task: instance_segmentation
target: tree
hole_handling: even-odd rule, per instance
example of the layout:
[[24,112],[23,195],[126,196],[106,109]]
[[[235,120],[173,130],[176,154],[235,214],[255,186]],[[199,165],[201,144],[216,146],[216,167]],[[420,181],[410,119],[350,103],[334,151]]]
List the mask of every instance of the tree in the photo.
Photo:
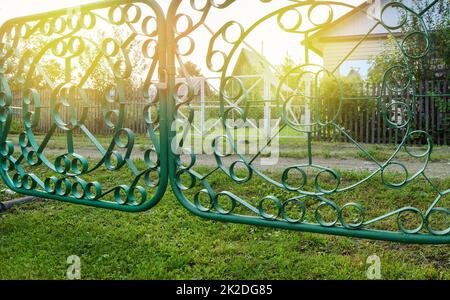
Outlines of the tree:
[[[111,60],[112,65],[118,59],[125,59],[124,55],[125,53],[129,60],[132,71],[129,77],[124,79],[126,87],[138,88],[142,87],[144,80],[144,76],[146,76],[149,68],[149,63],[142,53],[142,41],[134,40],[127,48],[124,53],[120,53]],[[115,79],[112,67],[113,67],[104,56],[98,63],[96,67],[93,71],[85,87],[103,91],[112,84],[115,84]],[[91,49],[86,51],[80,58],[79,63],[79,69],[84,72],[89,69],[100,51],[102,45],[102,41],[111,36],[102,31],[97,31],[94,36],[96,41],[100,41],[98,45],[97,45],[100,49],[95,49],[97,46],[91,45]],[[129,33],[122,28],[113,28],[113,35],[120,45],[128,38]]]
[[299,65],[294,61],[294,59],[288,54],[290,53],[286,53],[283,62],[279,67],[280,70],[282,74],[286,74],[288,73],[296,67]]
[[[37,54],[45,47],[48,42],[46,39],[41,36],[33,36],[25,40],[20,40],[15,49],[11,51],[6,44],[1,45],[6,52],[11,52],[11,55],[7,57],[5,61],[10,67],[6,74],[10,86],[13,91],[17,91],[23,88],[28,76],[28,72]],[[41,59],[38,67],[38,71],[35,70],[32,78],[31,87],[39,89],[46,88],[50,85],[47,83],[56,81],[63,68],[61,62],[54,58],[44,55]]]
[[[289,73],[297,67],[299,66],[299,64],[295,62],[295,60],[288,54],[290,53],[286,53],[283,62],[278,68],[281,72],[280,80],[282,79],[281,76],[282,77]],[[298,84],[295,79],[295,76],[291,76],[286,80],[287,84],[290,88],[294,90],[298,88],[297,84]]]
[[[129,60],[132,71],[130,76],[124,79],[126,86],[136,88],[141,88],[150,67],[149,60],[142,54],[142,40],[134,40],[123,52],[119,51],[116,57],[112,57],[110,62],[104,57],[97,61],[96,66],[91,71],[92,73],[83,86],[83,88],[94,89],[99,91],[103,91],[116,82],[113,69],[114,65],[118,59],[124,60],[125,55]],[[10,74],[8,74],[9,83],[14,91],[22,89],[25,82],[29,67],[36,56],[52,43],[54,36],[48,37],[38,33],[25,39],[21,39],[18,44],[11,57],[8,57],[8,62],[12,67]],[[71,78],[72,82],[76,83],[80,81],[91,67],[102,50],[102,43],[106,38],[113,37],[120,44],[124,42],[129,36],[129,32],[121,28],[113,28],[108,35],[104,31],[92,32],[82,36],[85,46],[82,52],[71,59]],[[32,77],[31,87],[38,89],[47,89],[53,86],[54,87],[66,81],[65,63],[65,58],[56,56],[51,46],[41,57]],[[7,46],[0,45],[0,49]]]
[[[188,76],[186,75],[188,75],[192,77],[203,77],[203,75],[200,67],[199,67],[194,63],[191,61],[187,61],[183,66],[178,69],[178,76],[183,78]],[[184,74],[187,72],[189,74]]]
[[[423,20],[430,33],[431,44],[431,49],[428,54],[422,57],[427,42],[422,34],[412,34],[415,32],[423,32],[423,27],[419,19],[409,14],[407,21],[401,28],[402,38],[396,41],[392,35],[385,44],[382,53],[372,58],[372,66],[369,71],[369,81],[377,83],[381,81],[384,74],[390,66],[404,64],[406,58],[408,64],[412,69],[414,75],[417,80],[433,79],[437,76],[442,77],[448,76],[448,71],[450,64],[450,2],[446,1],[439,1],[424,14]],[[413,9],[418,12],[424,11],[432,1],[413,0]],[[397,43],[401,45],[404,43],[404,51],[415,56],[421,57],[411,59],[404,56]],[[401,41],[408,37],[404,42]]]
[[[432,44],[431,49],[427,55],[418,59],[408,59],[406,62],[411,68],[414,76],[417,81],[422,81],[438,79],[448,79],[450,63],[450,1],[438,1],[423,17],[424,22],[429,30]],[[369,72],[369,80],[373,82],[378,83],[382,81],[384,73],[392,66],[406,63],[405,58],[396,44],[394,38],[390,38],[386,44],[383,52],[372,60],[372,66]],[[450,103],[447,97],[440,96],[438,92],[428,91],[429,95],[435,100],[437,110],[441,113],[446,113],[450,112]],[[416,39],[411,39],[405,48],[408,51],[419,53],[424,49],[425,40],[420,35],[416,34]],[[403,37],[420,29],[421,25],[418,18],[408,18],[408,22],[402,28]],[[414,9],[418,12],[424,11],[429,5],[431,1],[414,0]],[[445,131],[450,132],[450,117],[444,117],[438,125],[439,131]]]

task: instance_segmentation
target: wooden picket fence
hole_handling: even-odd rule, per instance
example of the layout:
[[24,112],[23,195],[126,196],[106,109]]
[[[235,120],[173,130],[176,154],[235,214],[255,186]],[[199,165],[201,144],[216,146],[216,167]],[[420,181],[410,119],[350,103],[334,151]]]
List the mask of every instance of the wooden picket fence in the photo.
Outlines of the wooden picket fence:
[[[147,131],[147,127],[144,121],[144,110],[147,103],[145,102],[142,91],[134,89],[129,89],[126,93],[126,99],[128,99],[125,106],[126,117],[124,126],[132,130],[137,134],[145,134]],[[102,108],[102,104],[104,96],[96,90],[85,90],[89,100],[88,109],[88,116],[85,122],[86,127],[94,134],[99,135],[109,135],[114,131],[106,126]],[[39,90],[41,105],[40,121],[38,125],[34,130],[37,134],[48,132],[53,124],[50,108],[51,98],[51,90]],[[14,111],[14,119],[20,123],[22,111],[18,108],[22,107],[21,100],[21,92],[16,92],[13,105],[16,109]],[[68,120],[69,111],[63,111],[62,115],[64,120]],[[80,102],[76,108],[78,114],[82,110]],[[118,109],[118,104],[114,106],[108,106],[112,109]],[[74,134],[80,133],[79,128]],[[63,133],[59,128],[57,133]]]

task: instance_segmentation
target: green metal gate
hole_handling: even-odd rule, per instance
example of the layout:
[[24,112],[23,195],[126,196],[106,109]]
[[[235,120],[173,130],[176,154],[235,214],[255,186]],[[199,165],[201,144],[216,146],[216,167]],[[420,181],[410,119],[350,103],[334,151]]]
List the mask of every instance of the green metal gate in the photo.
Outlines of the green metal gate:
[[[379,166],[363,180],[347,178],[332,168],[315,164],[313,134],[327,127],[333,127],[345,135],[346,131],[337,122],[343,103],[350,100],[338,88],[339,108],[332,114],[318,103],[319,80],[324,76],[337,81],[334,71],[310,62],[309,38],[314,32],[331,24],[335,19],[335,9],[359,9],[339,1],[279,1],[278,7],[246,26],[225,17],[220,28],[214,29],[208,25],[208,16],[213,12],[232,12],[235,0],[216,1],[172,0],[166,14],[156,1],[109,0],[79,7],[10,20],[0,30],[0,151],[2,179],[11,190],[21,194],[102,208],[131,212],[147,211],[163,198],[169,183],[180,204],[194,214],[206,219],[283,229],[410,243],[433,244],[450,244],[450,228],[433,228],[429,219],[435,215],[449,216],[450,210],[439,205],[450,191],[441,191],[426,174],[434,143],[428,133],[412,129],[417,92],[416,83],[410,67],[417,60],[428,54],[433,45],[422,16],[440,1],[434,1],[420,13],[398,2],[388,3],[380,15],[389,9],[398,9],[403,17],[395,25],[385,24],[382,17],[375,23],[392,33],[404,25],[408,18],[416,18],[418,29],[395,41],[403,54],[403,64],[392,66],[385,72],[382,89],[374,101],[381,104],[384,120],[388,128],[402,132],[403,138],[389,160],[379,162],[358,141],[347,135],[349,141]],[[280,76],[275,98],[261,100],[275,102],[281,117],[280,127],[255,155],[241,154],[236,129],[249,120],[251,99],[241,79],[233,75],[233,62],[242,46],[253,49],[249,37],[253,31],[274,21],[285,32],[301,36],[304,42],[305,63]],[[206,170],[201,166],[198,155],[188,148],[187,137],[193,125],[194,82],[183,63],[197,51],[202,54],[210,71],[220,77],[218,119],[224,133],[212,138],[215,166]],[[437,197],[426,210],[406,206],[372,218],[366,218],[367,207],[353,202],[341,205],[332,200],[334,195],[344,193],[366,184],[378,175],[387,188],[400,189],[421,177],[434,188]],[[280,177],[261,169],[255,163],[284,127],[304,134],[307,141],[308,163],[288,166]],[[127,82],[142,74],[137,71],[144,65],[142,121],[148,130],[146,149],[135,148],[135,133],[126,127],[127,97]],[[94,104],[85,89],[89,81],[102,76],[97,70],[102,63],[109,67],[113,75],[112,83],[100,92],[104,101]],[[106,148],[92,133],[86,121],[90,116],[90,109],[100,105],[103,116],[102,123],[112,132]],[[256,184],[261,181],[270,186],[272,193],[255,200],[223,189],[223,184],[241,185]],[[304,99],[311,115],[305,122],[291,117],[291,102],[297,97]],[[412,174],[396,157],[400,151],[406,151],[412,158],[423,159],[423,167]],[[74,142],[74,134],[82,134],[97,150],[97,158],[88,158]],[[37,139],[34,130],[45,110],[52,119],[52,126],[43,138]],[[118,186],[96,181],[95,172],[107,172],[113,178],[119,174],[131,174]],[[58,154],[46,149],[56,133],[63,133],[67,146]],[[52,90],[50,107],[41,105],[38,81],[45,81]],[[413,138],[425,141],[429,148],[421,154],[410,150],[409,143]],[[406,45],[413,38],[423,38],[424,48],[413,54]],[[193,37],[198,30],[205,30],[212,36],[205,47]],[[385,102],[386,94],[392,92],[404,92],[409,96],[392,102]],[[394,181],[384,173],[394,166],[403,172],[399,181]],[[12,133],[15,119],[19,119],[24,129],[15,140]],[[294,13],[298,19],[290,27],[283,23],[284,16]],[[404,223],[404,215],[411,215],[419,221],[413,228]],[[328,12],[325,20],[318,22],[312,17],[319,10]],[[22,90],[20,106],[14,103],[13,90]],[[275,1],[255,1],[254,6],[274,5]],[[286,88],[291,77],[296,79],[297,89]],[[181,69],[186,80],[181,83],[177,78],[177,68]],[[90,34],[106,29],[101,39]],[[331,188],[323,184],[324,176],[333,182]],[[295,186],[291,183],[294,173],[300,179]],[[224,180],[212,180],[212,175],[224,175]],[[401,112],[401,117],[391,117],[394,109]],[[241,125],[229,124],[230,119],[242,121]],[[174,124],[182,124],[181,135],[175,128]],[[142,61],[134,61],[136,53],[140,53]],[[379,229],[379,224],[389,223],[386,229]],[[51,69],[60,61],[61,69]],[[222,147],[231,148],[230,152],[221,151]]]

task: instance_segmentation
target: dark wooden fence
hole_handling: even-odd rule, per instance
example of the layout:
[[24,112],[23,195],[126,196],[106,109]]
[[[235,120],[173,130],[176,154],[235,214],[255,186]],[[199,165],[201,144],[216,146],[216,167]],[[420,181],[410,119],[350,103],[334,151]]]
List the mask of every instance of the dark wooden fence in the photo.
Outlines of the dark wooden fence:
[[[360,87],[360,93],[355,99],[345,101],[342,112],[339,117],[337,123],[341,125],[349,135],[359,142],[376,144],[399,143],[404,136],[404,130],[392,128],[385,121],[380,103],[377,103],[376,98],[380,93],[381,86],[367,83]],[[440,145],[450,145],[450,96],[450,82],[446,80],[439,81],[429,81],[421,83],[417,92],[416,103],[414,108],[412,121],[414,130],[422,130],[430,133],[433,138],[434,143]],[[317,133],[316,137],[321,140],[328,141],[348,141],[347,137],[331,126]],[[383,98],[385,103],[395,99],[399,99],[398,95],[389,94]],[[411,101],[411,95],[404,95],[400,98]],[[372,101],[362,98],[373,97]],[[373,105],[368,105],[369,101]]]

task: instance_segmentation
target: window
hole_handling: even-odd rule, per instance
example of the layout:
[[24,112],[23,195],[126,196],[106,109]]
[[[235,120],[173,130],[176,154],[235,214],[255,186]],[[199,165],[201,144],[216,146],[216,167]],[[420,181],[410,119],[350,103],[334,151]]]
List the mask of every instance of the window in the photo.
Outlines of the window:
[[362,79],[367,79],[368,75],[368,72],[371,65],[370,65],[369,61],[365,60],[350,60],[352,61],[347,61],[342,64],[340,70],[340,74],[343,76],[347,76],[352,73],[355,72],[359,73]]

